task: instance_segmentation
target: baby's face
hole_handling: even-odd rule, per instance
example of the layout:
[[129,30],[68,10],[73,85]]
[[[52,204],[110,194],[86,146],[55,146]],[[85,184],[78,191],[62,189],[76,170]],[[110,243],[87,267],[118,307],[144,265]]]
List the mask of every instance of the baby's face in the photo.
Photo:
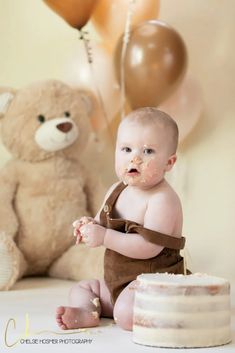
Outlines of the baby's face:
[[145,126],[132,122],[122,122],[118,132],[115,157],[115,168],[118,178],[126,184],[138,187],[142,189],[149,189],[159,183],[164,177],[165,172],[170,169],[169,164],[170,153],[169,150],[169,142],[167,142],[167,135],[162,126]]

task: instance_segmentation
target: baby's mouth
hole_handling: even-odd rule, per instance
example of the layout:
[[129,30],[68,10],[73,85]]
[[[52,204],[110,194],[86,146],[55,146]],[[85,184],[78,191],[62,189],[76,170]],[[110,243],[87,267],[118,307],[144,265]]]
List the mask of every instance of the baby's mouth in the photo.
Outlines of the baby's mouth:
[[136,176],[140,174],[140,170],[139,172],[138,169],[134,168],[131,168],[127,169],[127,175],[130,176]]

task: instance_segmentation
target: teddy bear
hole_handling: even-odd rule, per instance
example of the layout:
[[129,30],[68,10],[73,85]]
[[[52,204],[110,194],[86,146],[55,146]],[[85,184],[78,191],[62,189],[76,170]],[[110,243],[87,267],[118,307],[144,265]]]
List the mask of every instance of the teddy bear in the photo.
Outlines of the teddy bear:
[[94,105],[94,99],[90,93],[77,88],[73,88],[58,80],[46,80],[33,83],[26,87],[18,90],[0,88],[0,111],[1,135],[3,144],[13,156],[0,171],[0,290],[8,290],[22,277],[48,274],[50,277],[78,280],[85,278],[102,277],[103,248],[90,249],[84,244],[75,245],[76,241],[73,235],[72,226],[73,221],[85,215],[94,216],[100,203],[102,191],[101,183],[97,181],[97,172],[89,167],[89,160],[86,167],[81,162],[81,157],[91,133],[90,125],[90,119]]

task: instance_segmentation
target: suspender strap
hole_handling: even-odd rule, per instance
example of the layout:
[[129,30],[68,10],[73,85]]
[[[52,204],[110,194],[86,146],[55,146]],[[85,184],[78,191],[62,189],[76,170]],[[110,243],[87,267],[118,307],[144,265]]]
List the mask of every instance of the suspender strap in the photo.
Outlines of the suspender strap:
[[130,225],[128,228],[128,232],[138,233],[142,236],[148,241],[155,244],[172,249],[174,249],[179,250],[184,248],[185,242],[185,237],[181,237],[179,238],[171,236],[155,231],[145,228],[139,225]]

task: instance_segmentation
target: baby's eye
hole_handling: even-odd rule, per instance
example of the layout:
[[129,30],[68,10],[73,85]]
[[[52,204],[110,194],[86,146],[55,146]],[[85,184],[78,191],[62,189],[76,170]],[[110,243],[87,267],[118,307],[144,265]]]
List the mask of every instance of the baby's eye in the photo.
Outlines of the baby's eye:
[[129,153],[131,152],[131,148],[127,147],[123,147],[121,150],[121,151]]
[[154,154],[155,152],[155,150],[150,148],[145,148],[143,152],[143,153],[147,155]]

